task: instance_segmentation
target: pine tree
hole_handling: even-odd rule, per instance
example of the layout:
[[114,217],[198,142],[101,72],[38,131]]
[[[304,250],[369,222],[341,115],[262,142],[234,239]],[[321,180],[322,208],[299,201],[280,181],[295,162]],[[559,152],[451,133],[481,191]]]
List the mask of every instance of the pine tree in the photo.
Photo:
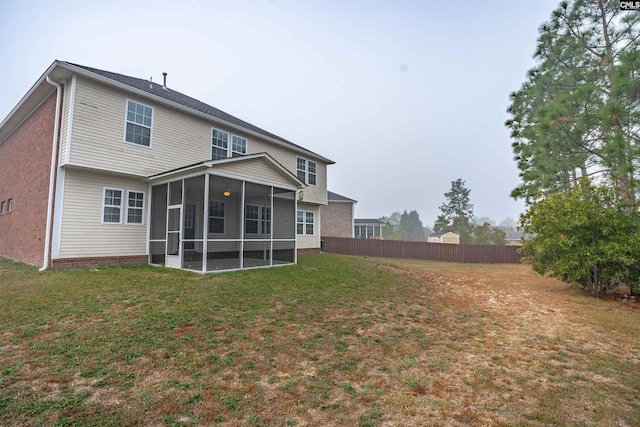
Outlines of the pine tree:
[[537,61],[520,90],[511,95],[510,118],[505,125],[511,129],[514,151],[522,182],[511,194],[515,198],[523,198],[530,204],[558,191],[566,191],[577,184],[580,177],[595,178],[615,189],[618,196],[634,204],[636,199],[640,135],[639,129],[640,123],[640,14],[619,11],[619,1],[593,0],[562,1],[552,14],[550,21],[541,26],[537,49],[534,56]]
[[473,224],[470,222],[473,217],[473,206],[470,202],[470,190],[464,187],[465,182],[461,178],[451,182],[451,190],[444,195],[446,200],[440,208],[442,214],[437,217],[434,227],[434,232],[453,232],[459,235],[461,243],[472,243]]

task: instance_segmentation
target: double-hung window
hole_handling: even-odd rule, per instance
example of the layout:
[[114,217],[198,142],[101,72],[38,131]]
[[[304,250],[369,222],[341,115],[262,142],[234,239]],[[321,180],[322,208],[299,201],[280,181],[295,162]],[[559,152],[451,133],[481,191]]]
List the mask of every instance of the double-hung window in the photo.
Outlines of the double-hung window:
[[122,194],[124,192],[120,189],[104,188],[103,197],[103,223],[121,223]]
[[314,212],[310,211],[306,211],[298,210],[296,217],[296,231],[298,235],[314,235]]
[[212,143],[212,148],[211,157],[213,160],[230,157],[235,157],[242,156],[247,154],[247,139],[236,135],[232,135],[227,132],[212,128],[212,135],[211,139]]
[[310,185],[317,185],[317,163],[313,161],[305,159],[306,158],[297,157],[296,164],[296,174],[299,179],[303,182]]
[[129,100],[127,102],[126,124],[125,135],[125,141],[135,144],[150,147],[151,143],[151,135],[153,111],[151,107]]
[[260,207],[257,205],[251,205],[247,204],[245,207],[245,234],[258,234],[259,230],[259,215]]
[[216,159],[224,158],[228,157],[229,133],[221,131],[216,129],[212,129],[212,151],[211,158],[215,160]]
[[143,224],[144,198],[144,192],[140,192],[128,190],[127,193],[127,224]]
[[209,205],[209,228],[208,232],[216,234],[223,234],[225,227],[225,202],[212,200]]
[[306,159],[298,157],[297,158],[297,176],[299,180],[305,183],[306,183]]
[[7,201],[7,212],[11,212],[12,211],[12,207],[13,203],[12,202],[12,198],[9,198]]
[[0,204],[0,214],[4,214],[5,213],[5,209],[6,203],[7,202],[3,201]]
[[261,234],[266,235],[272,234],[271,233],[271,224],[270,211],[270,207],[266,206],[261,206]]
[[247,139],[234,135],[232,135],[232,151],[231,156],[236,157],[246,155],[247,151]]

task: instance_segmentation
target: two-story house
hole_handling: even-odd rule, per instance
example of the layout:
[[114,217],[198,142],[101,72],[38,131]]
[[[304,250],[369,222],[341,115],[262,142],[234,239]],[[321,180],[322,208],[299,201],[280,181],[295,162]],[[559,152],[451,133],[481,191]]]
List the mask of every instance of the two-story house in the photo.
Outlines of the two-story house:
[[298,251],[317,251],[320,247],[320,207],[327,204],[327,167],[333,161],[168,87],[162,84],[56,60],[0,124],[0,201],[5,208],[0,213],[0,255],[45,268],[110,263],[141,262],[205,272],[280,265],[295,263]]

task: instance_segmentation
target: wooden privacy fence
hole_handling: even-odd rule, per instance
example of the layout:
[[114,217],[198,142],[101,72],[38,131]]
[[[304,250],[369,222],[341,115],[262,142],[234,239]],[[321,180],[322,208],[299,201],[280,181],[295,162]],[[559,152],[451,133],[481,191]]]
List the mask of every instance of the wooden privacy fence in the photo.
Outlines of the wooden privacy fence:
[[394,258],[403,258],[468,263],[519,263],[522,257],[519,251],[520,247],[516,246],[446,244],[438,243],[386,240],[364,239],[333,237],[322,237],[322,250],[328,253],[348,255]]

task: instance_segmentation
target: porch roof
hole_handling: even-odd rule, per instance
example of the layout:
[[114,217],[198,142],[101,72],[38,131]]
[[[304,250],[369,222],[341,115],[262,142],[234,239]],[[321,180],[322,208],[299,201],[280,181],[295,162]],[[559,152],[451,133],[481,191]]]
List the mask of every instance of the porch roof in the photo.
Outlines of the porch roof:
[[[305,188],[307,185],[271,156],[268,153],[264,152],[236,157],[225,158],[205,161],[158,173],[148,177],[147,181],[151,183],[173,179],[182,178],[186,176],[191,176],[200,172],[205,173],[211,170],[215,171],[216,167],[224,165],[241,165],[248,162],[256,160],[262,161],[268,168],[276,172],[284,178],[290,186],[297,188]],[[248,178],[250,181],[252,177],[238,175],[238,178]]]

